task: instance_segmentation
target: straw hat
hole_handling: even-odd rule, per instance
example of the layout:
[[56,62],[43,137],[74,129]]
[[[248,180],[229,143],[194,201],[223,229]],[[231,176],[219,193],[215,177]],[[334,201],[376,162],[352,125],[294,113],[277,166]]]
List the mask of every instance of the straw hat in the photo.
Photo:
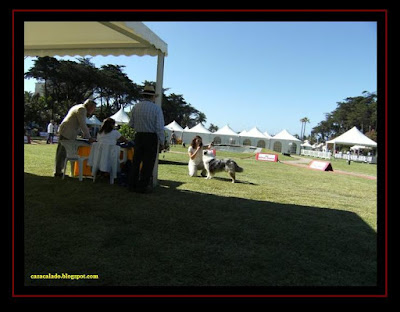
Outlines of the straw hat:
[[141,93],[143,95],[155,95],[155,91],[154,87],[150,85],[146,85]]

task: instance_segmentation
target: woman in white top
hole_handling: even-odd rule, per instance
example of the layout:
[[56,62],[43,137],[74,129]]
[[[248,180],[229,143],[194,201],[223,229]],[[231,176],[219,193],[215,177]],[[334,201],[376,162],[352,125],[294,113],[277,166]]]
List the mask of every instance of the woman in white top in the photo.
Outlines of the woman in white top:
[[198,170],[202,170],[201,175],[205,177],[206,175],[206,171],[204,167],[203,160],[203,150],[211,148],[212,144],[212,142],[209,146],[205,147],[203,146],[202,139],[200,136],[195,136],[192,141],[191,144],[188,149],[188,154],[190,158],[188,164],[189,174],[192,178],[193,177],[197,176],[197,172]]
[[111,118],[106,118],[103,122],[102,126],[101,127],[97,136],[97,141],[101,143],[112,144],[117,144],[117,142],[129,142],[126,138],[122,136],[120,132],[114,129],[115,125],[115,120]]

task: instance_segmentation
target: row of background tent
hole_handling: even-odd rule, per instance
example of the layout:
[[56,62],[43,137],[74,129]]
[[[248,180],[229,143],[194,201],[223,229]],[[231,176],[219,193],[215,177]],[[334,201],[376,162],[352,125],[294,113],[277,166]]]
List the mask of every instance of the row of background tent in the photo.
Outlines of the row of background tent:
[[331,144],[329,148],[334,151],[336,150],[336,145],[357,145],[351,149],[357,148],[377,148],[377,143],[366,136],[361,132],[355,126],[343,134],[325,143],[310,145],[307,140],[303,143],[298,139],[292,135],[285,129],[273,136],[270,135],[266,132],[262,133],[256,126],[248,131],[244,130],[238,134],[227,125],[213,133],[208,130],[200,123],[191,129],[187,128],[183,129],[175,120],[169,124],[165,126],[166,131],[170,133],[175,132],[177,138],[179,138],[186,144],[190,143],[194,136],[198,135],[202,137],[205,144],[212,142],[215,144],[242,145],[259,147],[269,149],[277,152],[295,154],[300,154],[301,149],[308,149],[308,145],[310,149],[328,150],[328,144]]
[[[327,144],[333,144],[332,150],[336,150],[336,144],[351,145],[355,144],[368,147],[377,148],[377,143],[367,137],[355,127],[334,139],[326,142],[326,144],[321,143],[316,146],[312,146],[306,141],[303,143],[298,139],[292,135],[285,129],[273,136],[270,135],[266,132],[261,132],[256,126],[248,131],[244,130],[238,134],[227,125],[212,133],[200,123],[190,129],[187,126],[184,130],[175,120],[164,127],[169,139],[173,130],[176,138],[186,145],[190,144],[193,138],[197,135],[202,137],[204,144],[208,144],[214,141],[214,144],[247,146],[251,146],[269,149],[277,152],[295,154],[300,154],[301,149],[313,148],[326,149]],[[110,117],[114,119],[117,124],[125,124],[129,122],[129,115],[121,108],[117,113]],[[101,122],[94,116],[87,119],[87,124],[100,126]]]
[[262,133],[257,127],[255,127],[248,131],[244,130],[238,134],[227,125],[215,132],[211,132],[200,123],[192,128],[187,128],[183,129],[176,121],[174,121],[164,127],[170,137],[173,130],[178,140],[181,139],[182,143],[189,144],[196,135],[201,136],[204,144],[208,144],[212,142],[217,145],[226,145],[251,146],[269,149],[279,152],[285,153],[300,154],[300,148],[301,141],[284,130],[272,137],[266,132]]

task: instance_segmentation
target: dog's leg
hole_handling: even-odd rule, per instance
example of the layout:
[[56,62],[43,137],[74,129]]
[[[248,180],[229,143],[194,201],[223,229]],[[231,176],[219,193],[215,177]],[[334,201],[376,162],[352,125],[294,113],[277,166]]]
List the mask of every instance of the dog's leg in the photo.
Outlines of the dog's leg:
[[232,180],[232,183],[235,183],[235,172],[229,172],[229,174]]

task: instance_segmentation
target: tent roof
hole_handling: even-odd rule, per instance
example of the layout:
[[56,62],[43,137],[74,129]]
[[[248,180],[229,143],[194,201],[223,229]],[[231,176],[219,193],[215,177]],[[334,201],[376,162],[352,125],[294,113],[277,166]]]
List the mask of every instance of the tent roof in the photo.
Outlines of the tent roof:
[[210,134],[211,132],[207,129],[200,123],[198,124],[192,128],[184,131],[188,132],[205,133]]
[[128,115],[124,110],[122,106],[119,111],[110,117],[110,118],[114,119],[117,124],[124,124],[128,123],[130,119]]
[[308,140],[305,140],[303,144],[300,145],[303,147],[312,147],[312,146],[309,142]]
[[224,135],[235,136],[239,136],[236,132],[229,127],[229,125],[225,125],[225,126],[213,133],[213,134],[218,135]]
[[83,56],[88,55],[137,55],[141,56],[146,55],[156,56],[160,52],[167,56],[167,44],[141,22],[118,22],[76,21],[57,21],[35,22],[24,22],[24,50],[25,56],[70,56],[79,55]]
[[269,139],[256,127],[253,127],[252,129],[248,131],[244,134],[242,136],[257,138]]
[[269,139],[272,138],[270,134],[266,131],[262,134],[265,136]]
[[88,118],[86,123],[92,125],[100,125],[103,123],[94,115],[92,116],[89,118]]
[[285,140],[293,141],[297,141],[301,142],[300,140],[292,135],[285,129],[282,130],[282,131],[272,137],[272,139]]
[[171,130],[178,131],[183,131],[183,129],[175,120],[173,121],[164,127],[167,129],[173,131]]
[[297,141],[301,142],[300,140],[293,136],[285,129],[283,130],[271,138],[274,138],[272,139],[286,140]]
[[349,145],[359,145],[376,147],[377,143],[366,136],[354,126],[354,127],[349,130],[341,135],[337,137],[332,140],[325,142],[327,143],[331,143]]

